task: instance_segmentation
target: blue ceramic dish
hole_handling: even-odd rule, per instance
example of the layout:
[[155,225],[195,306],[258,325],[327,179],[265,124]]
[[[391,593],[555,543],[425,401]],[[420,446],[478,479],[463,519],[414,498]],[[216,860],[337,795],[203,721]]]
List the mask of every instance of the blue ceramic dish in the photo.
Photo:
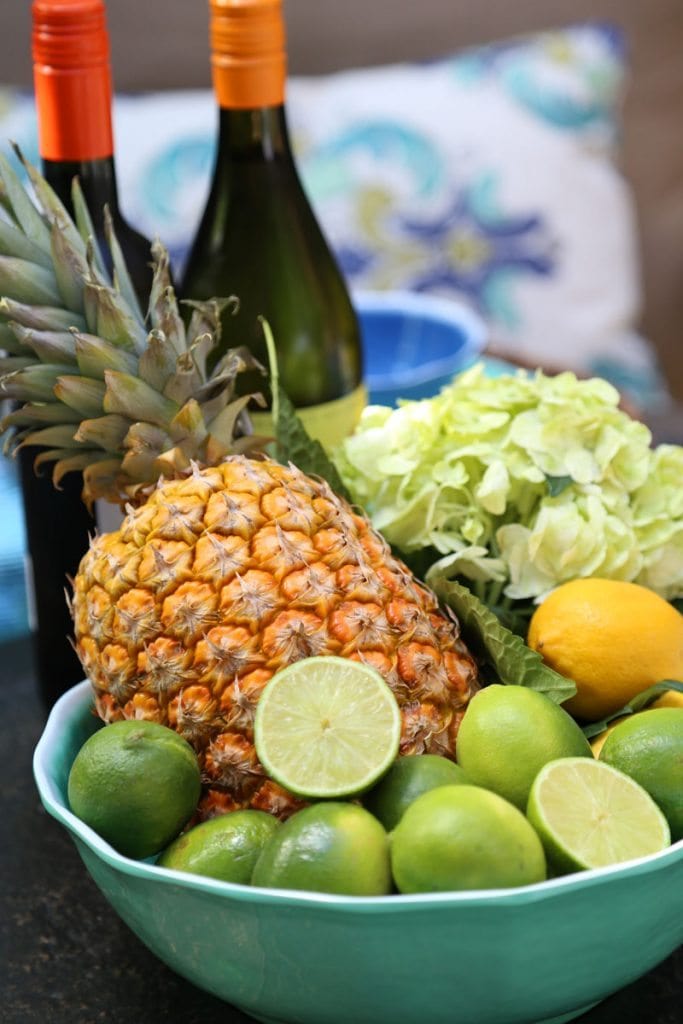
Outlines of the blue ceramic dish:
[[87,868],[113,909],[163,962],[196,985],[233,1004],[260,1021],[305,1024],[416,1024],[551,1024],[569,1020],[662,961],[683,941],[683,840],[657,856],[513,890],[373,898],[353,898],[243,887],[161,868],[122,857],[69,811],[66,792],[69,769],[81,744],[97,727],[88,682],[69,690],[54,707],[34,755],[34,773],[44,807],[69,831]]
[[360,319],[366,378],[371,403],[394,406],[398,398],[419,399],[434,395],[459,372],[474,361],[483,351],[487,338],[486,325],[474,312],[454,300],[404,291],[358,292],[353,298]]

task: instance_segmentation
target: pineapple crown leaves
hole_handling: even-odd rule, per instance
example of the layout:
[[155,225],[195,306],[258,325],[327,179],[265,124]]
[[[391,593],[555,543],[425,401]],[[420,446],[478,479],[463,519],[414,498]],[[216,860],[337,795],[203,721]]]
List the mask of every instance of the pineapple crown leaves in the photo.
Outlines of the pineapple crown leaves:
[[193,464],[214,465],[231,453],[261,449],[266,439],[253,437],[245,408],[251,396],[236,397],[236,379],[243,371],[264,370],[245,348],[229,350],[209,371],[208,358],[220,338],[220,317],[233,299],[186,303],[192,311],[186,328],[173,288],[167,251],[157,240],[150,249],[153,275],[147,312],[140,307],[107,210],[105,214],[105,231],[111,274],[96,240],[90,215],[77,179],[72,186],[74,220],[48,184],[17,150],[38,202],[34,202],[7,158],[0,154],[0,396],[13,400],[15,407],[0,424],[7,452],[15,454],[23,446],[40,446],[35,468],[51,462],[56,487],[67,472],[83,472],[85,502],[101,498],[124,504],[164,477],[190,472]]

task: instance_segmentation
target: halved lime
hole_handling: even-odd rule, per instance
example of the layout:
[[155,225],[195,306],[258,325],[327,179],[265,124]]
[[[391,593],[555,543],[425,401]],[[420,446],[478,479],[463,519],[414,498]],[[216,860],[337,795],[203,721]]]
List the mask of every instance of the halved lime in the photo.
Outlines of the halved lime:
[[560,872],[603,867],[657,853],[671,845],[670,831],[665,817],[647,792],[629,777],[603,762],[580,757],[570,757],[551,761],[541,769],[531,788],[527,810],[527,816],[540,835],[549,861]]
[[401,729],[401,715],[396,699],[381,675],[367,664],[333,656],[319,656],[300,660],[276,673],[264,689],[256,709],[254,732],[256,750],[261,763],[272,778],[292,793],[311,799],[337,798],[362,792],[370,786],[390,767],[398,752]]

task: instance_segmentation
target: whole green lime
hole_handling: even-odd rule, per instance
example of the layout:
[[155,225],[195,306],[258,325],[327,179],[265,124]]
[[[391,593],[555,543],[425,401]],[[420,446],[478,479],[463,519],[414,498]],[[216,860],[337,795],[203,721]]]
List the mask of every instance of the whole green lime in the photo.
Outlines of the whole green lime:
[[322,802],[307,807],[297,812],[278,829],[264,847],[256,863],[252,877],[252,884],[258,886],[342,894],[353,896],[379,896],[391,892],[391,880],[388,837],[382,826],[373,815],[359,805],[343,802]]
[[93,734],[81,747],[72,766],[68,781],[68,799],[72,811],[123,855],[140,859],[155,855],[178,834],[194,812],[201,792],[200,772],[196,756],[191,746],[174,730],[150,721],[127,720],[110,724]]
[[385,776],[363,797],[363,804],[383,825],[388,832],[397,825],[408,806],[423,793],[440,786],[457,784],[469,781],[463,769],[452,761],[442,756],[431,754],[399,756]]
[[203,822],[179,836],[163,851],[157,862],[160,866],[240,884],[249,884],[255,863],[265,844],[280,826],[279,820],[272,815],[259,810],[241,810],[227,813]]
[[600,759],[628,775],[645,789],[662,810],[670,826],[672,841],[683,838],[683,708],[673,707],[660,707],[634,714],[620,722],[609,733],[600,752]]
[[494,684],[484,688],[472,698],[460,725],[456,742],[457,759],[472,783],[494,791],[524,811],[534,778],[546,763],[561,757],[580,756],[593,757],[590,744],[572,717],[544,694],[523,686]]
[[423,794],[408,808],[391,836],[391,863],[394,880],[400,892],[407,893],[468,890],[516,887],[542,881],[546,878],[545,857],[540,839],[524,815],[514,806],[496,794],[475,786],[461,784],[437,788]]

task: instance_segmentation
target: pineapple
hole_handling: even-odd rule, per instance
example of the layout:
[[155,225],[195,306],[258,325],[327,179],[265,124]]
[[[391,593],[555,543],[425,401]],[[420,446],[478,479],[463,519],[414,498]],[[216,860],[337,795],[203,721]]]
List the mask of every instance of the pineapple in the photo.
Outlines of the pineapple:
[[264,775],[253,745],[253,716],[262,688],[277,669],[307,655],[334,654],[364,661],[381,671],[403,710],[402,753],[434,752],[453,757],[458,726],[478,682],[475,662],[460,638],[457,620],[441,611],[434,595],[408,571],[366,519],[325,483],[262,454],[263,440],[251,436],[245,409],[248,397],[236,398],[236,376],[255,365],[246,350],[231,350],[209,374],[205,361],[218,336],[221,302],[196,303],[186,331],[170,283],[167,252],[157,243],[153,248],[154,278],[147,317],[140,314],[113,234],[109,238],[114,268],[112,283],[92,242],[89,216],[75,185],[76,226],[45,182],[27,165],[42,210],[32,205],[7,161],[0,161],[6,218],[0,222],[0,344],[8,353],[2,364],[4,393],[25,404],[4,419],[10,450],[24,443],[44,447],[36,463],[51,462],[56,486],[66,472],[82,471],[86,503],[102,497],[126,507],[120,530],[95,537],[73,584],[72,607],[76,649],[94,689],[97,712],[105,721],[140,717],[170,725],[190,741],[198,753],[204,784],[199,817],[252,806],[285,818],[301,804]]

